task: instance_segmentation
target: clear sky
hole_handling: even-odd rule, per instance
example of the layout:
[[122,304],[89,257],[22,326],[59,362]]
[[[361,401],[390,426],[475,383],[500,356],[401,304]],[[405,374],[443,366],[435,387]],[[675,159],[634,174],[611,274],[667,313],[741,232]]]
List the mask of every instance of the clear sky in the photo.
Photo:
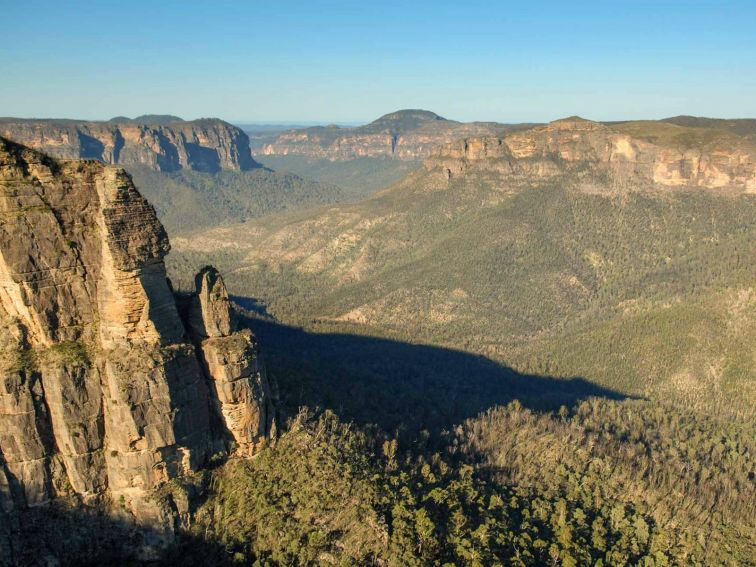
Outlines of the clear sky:
[[544,121],[575,114],[595,119],[654,118],[683,114],[725,117],[756,117],[756,1],[625,1],[579,2],[446,0],[432,1],[284,1],[103,0],[87,2],[68,0],[0,0],[0,116],[95,118],[168,112],[188,119],[211,115],[238,122],[316,121],[360,122],[400,108],[424,108],[458,120]]

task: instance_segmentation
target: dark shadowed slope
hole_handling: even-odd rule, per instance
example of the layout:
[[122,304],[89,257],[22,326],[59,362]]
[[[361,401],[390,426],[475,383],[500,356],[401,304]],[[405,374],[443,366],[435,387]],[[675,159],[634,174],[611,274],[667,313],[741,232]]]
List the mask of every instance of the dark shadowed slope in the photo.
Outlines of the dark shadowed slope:
[[[318,406],[332,409],[345,419],[378,424],[386,430],[415,434],[421,429],[438,432],[497,405],[504,405],[516,399],[527,407],[542,410],[557,410],[562,405],[571,406],[588,397],[623,399],[623,395],[580,378],[560,379],[519,373],[508,367],[485,357],[458,350],[345,333],[315,333],[261,319],[252,319],[248,322],[264,344],[267,368],[278,382],[283,396],[282,403],[290,412],[302,405]],[[234,298],[239,303],[247,303],[244,299]]]

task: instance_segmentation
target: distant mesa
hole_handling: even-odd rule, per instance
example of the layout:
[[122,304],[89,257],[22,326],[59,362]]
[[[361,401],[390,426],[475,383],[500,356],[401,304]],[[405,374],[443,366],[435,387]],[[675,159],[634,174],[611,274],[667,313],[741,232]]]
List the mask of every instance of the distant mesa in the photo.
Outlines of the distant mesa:
[[431,111],[420,109],[405,109],[386,114],[376,120],[375,122],[389,120],[402,120],[406,119],[429,120],[446,120],[446,119]]
[[646,186],[728,188],[756,192],[756,144],[746,136],[734,135],[735,128],[743,128],[743,121],[735,121],[726,128],[710,129],[686,127],[663,121],[640,121],[602,124],[576,116],[571,116],[545,125],[500,136],[487,136],[463,138],[438,147],[425,165],[428,170],[440,168],[449,179],[461,175],[472,168],[495,170],[500,174],[525,178],[531,180],[554,177],[579,170],[606,177],[603,183],[616,187]]
[[334,161],[354,159],[364,157],[377,157],[413,161],[424,159],[430,156],[434,147],[468,136],[495,136],[523,126],[513,126],[489,122],[463,123],[447,119],[431,111],[419,109],[406,109],[385,114],[367,125],[351,128],[315,127],[282,132],[271,142],[262,146],[256,153],[263,155],[297,155]]
[[136,117],[132,119],[124,116],[118,116],[110,119],[108,122],[113,123],[127,123],[150,124],[152,125],[157,124],[169,124],[179,122],[184,122],[184,120],[178,116],[172,115],[144,114]]
[[170,115],[143,115],[135,118],[116,117],[106,122],[72,120],[0,118],[0,135],[24,145],[44,152],[52,157],[70,159],[95,159],[108,164],[139,165],[158,171],[168,172],[186,170],[214,173],[223,170],[250,170],[261,166],[251,156],[249,137],[239,128],[221,120],[212,118],[189,121]]
[[401,110],[384,115],[380,117],[367,126],[387,124],[385,125],[399,124],[404,127],[418,127],[422,124],[435,121],[449,121],[435,113],[430,111],[418,109],[407,109]]
[[572,115],[567,117],[555,120],[551,123],[558,122],[591,122],[591,121],[580,116],[576,115]]

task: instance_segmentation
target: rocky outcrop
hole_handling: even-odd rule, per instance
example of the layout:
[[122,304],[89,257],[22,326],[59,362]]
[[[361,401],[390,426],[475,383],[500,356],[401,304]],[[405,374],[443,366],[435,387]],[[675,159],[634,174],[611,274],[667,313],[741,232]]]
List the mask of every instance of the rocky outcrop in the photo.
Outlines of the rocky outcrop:
[[260,362],[255,338],[248,329],[240,330],[231,309],[228,294],[221,276],[213,267],[206,267],[195,277],[196,292],[184,298],[182,313],[191,337],[198,350],[206,374],[210,379],[214,408],[224,425],[235,454],[239,456],[251,456],[272,427],[273,414],[272,396]]
[[77,158],[96,159],[108,164],[141,165],[159,171],[172,171],[187,169],[205,172],[216,172],[222,170],[248,170],[260,166],[251,157],[248,135],[238,128],[219,119],[204,119],[192,121],[168,120],[176,117],[147,117],[155,122],[124,119],[105,122],[94,122],[67,120],[27,120],[10,118],[0,119],[0,135],[29,147],[37,149],[57,158]]
[[756,148],[745,140],[727,145],[711,143],[684,147],[658,144],[626,134],[606,125],[574,117],[553,122],[547,125],[499,137],[464,138],[438,147],[425,165],[429,169],[440,167],[449,178],[461,173],[473,164],[479,168],[493,168],[504,174],[519,174],[534,179],[543,178],[588,168],[594,173],[606,174],[616,183],[652,184],[661,186],[730,187],[756,192]]
[[212,269],[198,275],[198,292],[180,297],[178,305],[191,305],[184,325],[162,261],[169,249],[169,241],[151,206],[140,195],[123,169],[93,161],[58,161],[0,137],[0,473],[0,510],[9,508],[2,498],[4,484],[18,506],[35,507],[64,496],[86,503],[117,507],[145,525],[163,526],[172,512],[150,497],[153,490],[172,479],[199,470],[216,454],[250,455],[267,435],[273,419],[269,389],[259,362],[255,340],[249,331],[236,330],[221,277]]
[[345,160],[363,157],[378,157],[411,160],[423,159],[430,156],[435,147],[464,137],[500,135],[513,127],[505,125],[485,122],[462,123],[445,119],[429,111],[415,110],[404,110],[385,115],[367,125],[354,128],[340,128],[336,126],[318,127],[282,132],[273,143],[265,144],[259,153],[265,155],[300,155],[318,159]]

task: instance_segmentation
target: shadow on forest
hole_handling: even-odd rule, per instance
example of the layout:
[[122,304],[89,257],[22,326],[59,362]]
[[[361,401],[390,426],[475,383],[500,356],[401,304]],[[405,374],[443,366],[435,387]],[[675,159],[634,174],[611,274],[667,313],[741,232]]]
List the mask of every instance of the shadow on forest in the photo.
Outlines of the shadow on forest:
[[[493,406],[506,404],[516,399],[529,408],[536,410],[554,410],[563,405],[571,406],[588,397],[623,399],[627,396],[580,378],[567,379],[523,374],[483,356],[441,347],[413,344],[375,337],[336,333],[313,333],[254,317],[245,320],[259,338],[267,370],[278,381],[283,410],[294,411],[302,405],[333,409],[341,418],[361,423],[375,423],[390,432],[411,433],[424,429],[435,431],[450,427]],[[241,303],[237,297],[232,299],[240,305],[251,305],[250,300]]]
[[[290,414],[303,405],[332,409],[343,419],[362,424],[373,423],[410,441],[423,429],[435,434],[487,409],[517,399],[525,406],[537,410],[552,410],[594,396],[621,400],[622,395],[581,378],[563,379],[521,374],[488,358],[456,350],[365,336],[337,333],[313,333],[267,320],[263,304],[234,297],[236,303],[263,316],[244,318],[259,338],[268,373],[278,381],[281,398],[280,411]],[[146,547],[160,548],[161,534],[137,528],[132,524],[83,507],[71,508],[59,503],[47,507],[22,510],[12,521],[0,511],[0,566],[9,556],[13,565],[60,565],[234,565],[234,550],[212,541],[185,533],[157,559],[148,562],[140,551]]]
[[46,566],[50,565],[75,566],[133,566],[137,565],[170,566],[231,566],[240,564],[233,560],[233,550],[221,544],[183,532],[172,544],[166,546],[173,538],[110,515],[97,510],[81,506],[73,507],[60,503],[54,503],[47,506],[21,510],[7,518],[0,512],[0,565]]

